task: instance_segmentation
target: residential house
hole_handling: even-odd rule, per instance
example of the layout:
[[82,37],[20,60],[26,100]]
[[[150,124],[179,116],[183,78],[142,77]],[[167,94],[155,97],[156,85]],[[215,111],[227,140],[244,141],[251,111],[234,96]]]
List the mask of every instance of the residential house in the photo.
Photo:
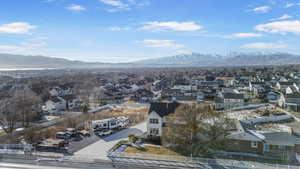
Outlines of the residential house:
[[216,80],[221,80],[223,85],[227,87],[233,86],[234,82],[234,77],[216,77]]
[[46,102],[44,106],[43,105],[43,109],[46,113],[47,112],[51,114],[56,114],[67,109],[67,105],[66,100],[62,99],[64,98],[58,97],[52,97],[47,101]]
[[52,88],[49,92],[51,96],[55,97],[56,96],[60,96],[71,95],[72,93],[72,89],[66,86],[62,86],[60,87],[56,87]]
[[269,103],[275,104],[276,105],[280,107],[284,107],[285,105],[285,98],[283,94],[280,92],[272,91],[268,93],[266,97]]
[[228,136],[229,139],[226,146],[228,151],[234,152],[251,153],[262,155],[268,158],[278,159],[279,160],[292,161],[292,162],[296,161],[296,157],[300,152],[300,137],[299,137],[287,132],[281,132],[259,131],[255,131],[249,130],[242,132],[235,132]]
[[176,85],[171,89],[178,89],[182,91],[191,91],[192,90],[192,86],[190,85]]
[[276,88],[280,90],[284,90],[289,87],[289,88],[293,89],[291,88],[294,88],[294,90],[299,91],[299,87],[297,86],[295,82],[281,81],[280,81],[276,83]]
[[286,104],[286,106],[289,107],[287,108],[292,110],[295,111],[299,111],[300,109],[299,110],[300,106],[300,93],[293,93],[295,94],[290,94],[285,96]]
[[176,109],[178,108],[180,104],[177,102],[153,102],[152,104],[151,102],[150,108],[148,113],[147,128],[147,136],[150,137],[160,137],[162,134],[163,128],[165,124],[166,120],[166,116],[171,115],[169,114],[175,113]]
[[233,93],[222,93],[221,95],[217,97],[215,101],[216,105],[216,109],[219,110],[229,110],[233,108],[244,106],[244,96],[243,94]]
[[182,93],[180,89],[164,89],[163,91],[162,89],[161,96],[163,99],[174,99],[184,96],[184,95],[183,91]]
[[154,96],[153,92],[149,90],[142,88],[143,89],[138,89],[133,95],[131,98],[132,100],[144,103],[145,102],[151,102]]
[[[300,142],[299,131],[294,130],[298,128],[286,126],[280,130],[276,129],[272,130],[275,126],[279,126],[280,123],[285,124],[289,124],[295,121],[294,116],[283,113],[276,113],[274,114],[270,114],[255,118],[250,119],[246,119],[237,121],[236,126],[236,130],[233,131],[227,136],[228,140],[226,146],[226,150],[230,152],[238,152],[242,155],[246,153],[256,154],[270,158],[291,161],[296,161],[296,155],[300,153]],[[266,128],[262,128],[262,131],[260,127],[265,125],[269,126]]]

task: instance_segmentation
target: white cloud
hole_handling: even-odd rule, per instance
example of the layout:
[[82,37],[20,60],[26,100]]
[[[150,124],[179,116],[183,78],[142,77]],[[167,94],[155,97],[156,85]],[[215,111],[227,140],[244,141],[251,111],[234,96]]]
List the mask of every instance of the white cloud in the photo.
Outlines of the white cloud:
[[0,45],[0,53],[26,53],[30,52],[28,53],[35,51],[35,50],[48,45],[47,44],[46,42],[24,42],[19,45]]
[[18,51],[22,49],[20,46],[8,45],[0,45],[0,51],[1,53],[5,53],[8,52],[9,53],[13,51]]
[[284,20],[294,18],[292,16],[285,14],[283,15],[282,16],[277,18],[271,19],[271,21],[280,20]]
[[252,33],[237,33],[227,36],[229,38],[249,38],[260,37],[264,36],[262,34]]
[[281,42],[273,43],[258,42],[256,43],[252,43],[246,44],[242,46],[241,47],[241,48],[252,49],[279,49],[286,48],[288,45],[284,43]]
[[150,5],[150,1],[148,0],[128,0],[128,4],[133,5],[137,7],[143,7],[149,5]]
[[129,5],[122,2],[118,0],[99,0],[103,3],[112,7],[113,8],[106,9],[107,12],[112,12],[125,11],[123,10],[127,11],[131,9],[130,8]]
[[57,1],[55,0],[45,0],[41,2],[45,3],[49,3]]
[[111,12],[128,11],[134,8],[140,8],[148,5],[151,3],[147,0],[122,0],[124,1],[118,0],[98,0],[101,2],[109,6],[111,8],[106,9],[106,11]]
[[265,24],[257,25],[255,28],[256,30],[271,33],[277,33],[281,34],[292,33],[300,35],[300,22],[299,20],[295,20],[293,21],[278,21]]
[[113,26],[115,27],[111,27],[110,30],[113,31],[127,31],[131,29],[130,27],[125,27]]
[[269,6],[259,6],[261,7],[254,8],[253,11],[257,13],[265,13],[271,10],[271,7]]
[[32,40],[36,40],[34,41],[43,40],[48,40],[50,38],[46,36],[38,36],[31,39]]
[[79,5],[71,4],[73,5],[71,5],[65,8],[72,11],[84,11],[87,9]]
[[30,49],[41,47],[47,46],[47,43],[45,42],[25,42],[21,44],[22,46],[22,47]]
[[147,22],[143,24],[145,25],[140,28],[141,30],[158,31],[195,31],[203,29],[203,28],[201,25],[197,24],[196,23],[192,21],[186,22],[175,22],[177,21],[163,22],[154,21],[152,22]]
[[145,47],[156,48],[175,49],[181,49],[185,47],[184,45],[175,43],[173,40],[160,40],[146,39],[148,40],[139,41],[139,43],[142,43]]
[[185,49],[180,49],[175,52],[178,54],[192,54],[193,52],[189,50]]
[[99,0],[103,3],[111,6],[122,8],[129,6],[125,4],[118,0]]
[[30,24],[25,22],[14,22],[16,23],[12,23],[0,25],[0,33],[15,34],[23,34],[27,33],[31,30],[36,29],[36,26]]
[[289,8],[294,6],[296,4],[292,3],[287,3],[285,7],[285,8]]
[[285,8],[288,8],[296,6],[300,6],[300,3],[292,3],[290,2],[286,4]]
[[28,39],[25,40],[19,44],[14,44],[10,45],[4,44],[1,45],[0,43],[0,53],[23,53],[21,54],[35,52],[40,49],[48,45],[46,41],[45,40],[49,39],[46,37],[40,36],[36,36],[38,37],[32,37]]

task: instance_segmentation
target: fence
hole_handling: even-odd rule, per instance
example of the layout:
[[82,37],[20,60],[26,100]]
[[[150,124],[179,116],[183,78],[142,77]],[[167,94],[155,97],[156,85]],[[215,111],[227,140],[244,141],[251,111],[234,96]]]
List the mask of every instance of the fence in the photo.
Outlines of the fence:
[[3,154],[18,154],[31,153],[33,149],[33,146],[30,144],[0,144],[0,153]]
[[[43,159],[62,162],[63,163],[76,163],[84,165],[85,164],[97,164],[101,165],[105,164],[124,164],[134,166],[147,166],[145,167],[153,166],[156,168],[165,168],[169,167],[178,168],[204,168],[213,169],[217,168],[228,169],[240,168],[249,169],[253,168],[264,169],[300,169],[300,166],[292,166],[276,164],[261,163],[257,162],[222,159],[197,158],[193,157],[176,156],[160,155],[147,154],[121,153],[113,153],[115,152],[108,153],[108,158],[111,160],[103,160],[98,158],[94,156],[66,156],[55,154],[37,152],[32,154],[25,154],[23,150],[23,154],[18,154],[17,152],[7,153],[0,153],[0,158],[5,159],[21,159],[32,160]],[[2,150],[16,150],[21,150],[25,147],[31,145],[5,145],[0,145],[0,149],[3,148]],[[6,149],[11,148],[13,149]]]
[[32,145],[30,144],[0,144],[0,149],[21,149],[32,148]]
[[248,161],[242,161],[223,159],[219,159],[199,158],[179,156],[158,155],[148,154],[142,154],[126,153],[122,152],[124,153],[111,153],[107,156],[110,158],[114,161],[120,161],[124,162],[127,160],[133,162],[136,160],[136,162],[143,163],[152,163],[154,162],[158,164],[170,165],[177,166],[191,167],[218,168],[222,167],[227,168],[234,168],[238,167],[243,168],[250,168],[273,169],[300,169],[300,167],[298,166],[287,165],[273,164],[256,162]]

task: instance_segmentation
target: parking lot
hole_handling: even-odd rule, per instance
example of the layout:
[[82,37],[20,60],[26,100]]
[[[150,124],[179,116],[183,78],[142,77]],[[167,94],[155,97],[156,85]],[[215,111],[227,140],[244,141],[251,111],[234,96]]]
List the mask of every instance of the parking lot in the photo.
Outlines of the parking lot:
[[98,159],[108,160],[107,156],[107,152],[117,143],[121,140],[127,139],[128,135],[131,134],[140,135],[146,132],[146,122],[145,122],[138,124],[127,129],[122,130],[112,134],[106,137],[101,138],[97,136],[94,135],[89,138],[86,138],[84,141],[75,143],[75,144],[70,147],[70,151],[73,151],[75,157],[87,157],[85,158],[92,157]]

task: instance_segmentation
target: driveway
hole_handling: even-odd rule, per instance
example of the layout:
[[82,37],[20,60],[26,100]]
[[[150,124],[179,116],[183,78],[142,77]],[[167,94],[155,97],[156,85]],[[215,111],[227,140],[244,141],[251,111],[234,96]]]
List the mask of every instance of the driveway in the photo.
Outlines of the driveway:
[[146,121],[141,123],[127,129],[123,130],[122,130],[107,137],[103,138],[96,142],[74,153],[75,158],[77,157],[92,158],[105,160],[109,160],[107,157],[107,152],[117,143],[121,140],[127,139],[129,134],[142,135],[147,130],[146,123],[147,125]]

